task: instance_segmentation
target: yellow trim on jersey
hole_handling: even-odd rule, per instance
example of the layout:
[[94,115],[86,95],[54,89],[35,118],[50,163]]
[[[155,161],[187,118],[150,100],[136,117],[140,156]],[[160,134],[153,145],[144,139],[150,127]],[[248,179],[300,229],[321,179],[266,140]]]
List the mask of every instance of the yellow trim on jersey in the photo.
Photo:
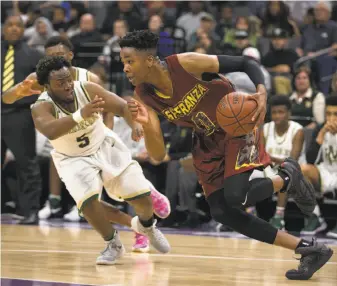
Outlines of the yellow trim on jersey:
[[151,194],[151,191],[148,189],[144,189],[146,190],[141,190],[132,194],[127,196],[128,197],[119,197],[122,199],[126,201],[130,201],[141,198],[142,197],[147,196]]
[[161,98],[166,99],[170,99],[171,97],[166,95],[162,93],[156,89],[154,87],[154,90],[157,96],[159,96]]
[[80,81],[80,85],[88,101],[91,102],[91,99],[87,91],[83,85],[82,81],[81,83]]
[[92,192],[90,193],[85,195],[84,198],[83,198],[77,203],[77,207],[79,211],[79,214],[82,214],[83,207],[89,202],[94,199],[98,199],[99,195],[99,192]]
[[86,74],[86,81],[90,81],[89,78],[89,71],[87,69]]

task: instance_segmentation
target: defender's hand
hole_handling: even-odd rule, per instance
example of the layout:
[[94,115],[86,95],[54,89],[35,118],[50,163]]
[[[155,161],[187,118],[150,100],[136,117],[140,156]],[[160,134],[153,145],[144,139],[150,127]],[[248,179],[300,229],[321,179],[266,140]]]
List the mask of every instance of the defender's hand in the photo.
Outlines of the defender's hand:
[[92,116],[93,114],[98,113],[102,113],[104,110],[103,106],[105,103],[102,98],[101,98],[96,95],[94,99],[89,103],[84,106],[81,110],[81,116],[85,119],[86,119]]
[[132,116],[132,119],[137,122],[143,125],[146,125],[149,121],[149,115],[147,110],[145,106],[139,102],[135,100],[130,100],[126,103],[128,104],[128,108]]
[[18,85],[17,89],[17,93],[21,96],[25,97],[30,96],[36,94],[41,94],[41,91],[39,90],[35,90],[31,87],[38,82],[36,81],[38,80],[30,80],[26,79]]
[[132,129],[132,140],[138,142],[143,138],[144,134],[143,126],[142,125],[138,123],[134,123],[134,125]]

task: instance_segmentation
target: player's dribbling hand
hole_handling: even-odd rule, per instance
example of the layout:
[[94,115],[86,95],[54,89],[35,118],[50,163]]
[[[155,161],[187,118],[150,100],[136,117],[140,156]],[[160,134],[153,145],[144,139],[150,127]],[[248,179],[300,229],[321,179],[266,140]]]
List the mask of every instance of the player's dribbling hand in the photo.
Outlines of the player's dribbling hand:
[[149,115],[145,106],[139,102],[135,100],[131,100],[127,101],[129,111],[130,111],[133,120],[143,125],[146,125],[149,121]]
[[248,100],[255,100],[257,103],[258,104],[257,109],[255,113],[252,118],[252,121],[255,121],[257,127],[261,126],[263,123],[265,118],[267,107],[266,109],[267,101],[267,92],[265,87],[263,86],[265,85],[258,85],[257,89],[257,93],[248,96]]
[[81,116],[85,119],[86,119],[98,113],[102,113],[104,110],[103,106],[105,103],[102,98],[101,98],[96,95],[94,99],[89,103],[84,106],[81,110]]
[[24,81],[19,84],[17,89],[17,93],[24,97],[33,95],[37,94],[41,94],[41,91],[39,90],[34,90],[32,87],[33,85],[37,83],[37,82],[38,81],[34,80],[25,79]]

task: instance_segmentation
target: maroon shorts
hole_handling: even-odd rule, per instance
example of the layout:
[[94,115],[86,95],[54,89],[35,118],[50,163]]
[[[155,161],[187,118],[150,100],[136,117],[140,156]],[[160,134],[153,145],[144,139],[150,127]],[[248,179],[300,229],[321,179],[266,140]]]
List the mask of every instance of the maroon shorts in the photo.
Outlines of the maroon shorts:
[[193,147],[192,152],[194,164],[198,177],[199,181],[203,188],[206,197],[216,190],[223,188],[224,179],[230,176],[241,173],[256,168],[270,165],[271,162],[269,157],[260,141],[260,131],[256,130],[246,136],[237,138],[230,138],[221,130],[220,130],[208,136],[198,133],[193,133]]

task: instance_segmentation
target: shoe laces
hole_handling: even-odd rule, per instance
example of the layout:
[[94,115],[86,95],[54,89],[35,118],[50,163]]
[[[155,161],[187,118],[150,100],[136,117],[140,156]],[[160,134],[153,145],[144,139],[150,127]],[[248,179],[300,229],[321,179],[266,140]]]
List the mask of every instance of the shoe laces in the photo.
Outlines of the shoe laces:
[[104,250],[100,253],[103,255],[108,252],[110,251],[108,250],[115,248],[116,246],[116,241],[114,237],[112,240],[106,242],[106,246]]
[[158,191],[151,191],[151,196],[153,204],[154,205],[155,205],[160,209],[162,209],[166,207],[166,205],[163,199],[161,198],[159,193],[156,192]]
[[300,261],[299,267],[298,265],[298,270],[301,271],[306,271],[307,269],[317,257],[313,254],[308,254],[310,255],[302,255],[302,257],[296,259]]

